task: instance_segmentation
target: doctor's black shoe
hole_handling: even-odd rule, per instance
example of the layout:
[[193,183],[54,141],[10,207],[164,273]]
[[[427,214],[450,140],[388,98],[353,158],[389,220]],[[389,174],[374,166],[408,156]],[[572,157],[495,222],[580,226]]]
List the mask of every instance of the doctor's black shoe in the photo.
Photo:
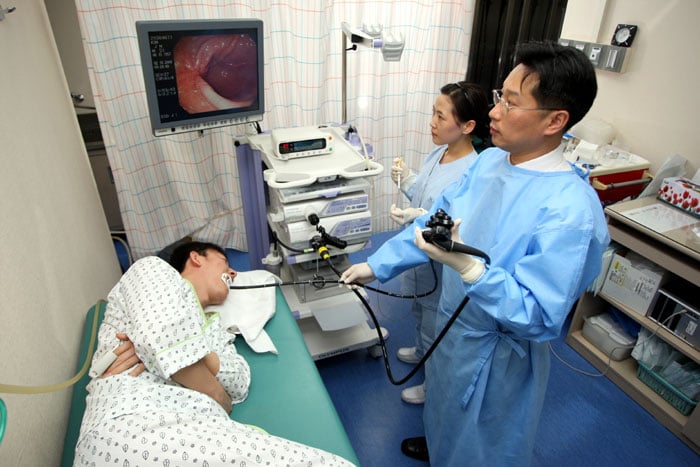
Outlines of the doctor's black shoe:
[[413,438],[408,438],[403,440],[401,444],[401,449],[402,453],[409,457],[419,460],[428,462],[429,458],[426,437],[415,437]]

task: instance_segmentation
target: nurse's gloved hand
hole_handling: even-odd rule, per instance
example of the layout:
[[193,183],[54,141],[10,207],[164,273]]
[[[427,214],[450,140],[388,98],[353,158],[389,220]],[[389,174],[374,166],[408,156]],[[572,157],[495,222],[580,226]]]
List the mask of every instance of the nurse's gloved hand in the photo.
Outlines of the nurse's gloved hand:
[[369,264],[365,262],[353,265],[342,273],[339,280],[349,288],[353,289],[358,287],[355,285],[350,284],[356,283],[363,284],[374,281],[376,278]]
[[390,216],[392,220],[401,225],[407,224],[411,222],[416,218],[428,212],[421,208],[415,208],[409,207],[404,209],[398,208],[393,203],[390,208]]
[[391,170],[391,177],[394,183],[401,187],[401,182],[407,180],[410,174],[410,170],[401,157],[398,157],[393,160]]
[[[465,282],[472,284],[481,278],[485,270],[484,263],[467,254],[456,252],[448,252],[433,244],[425,241],[420,228],[416,227],[415,231],[416,235],[414,243],[432,259],[448,266],[457,271]],[[455,221],[451,231],[451,239],[455,242],[462,243],[458,228],[461,223],[461,218]]]

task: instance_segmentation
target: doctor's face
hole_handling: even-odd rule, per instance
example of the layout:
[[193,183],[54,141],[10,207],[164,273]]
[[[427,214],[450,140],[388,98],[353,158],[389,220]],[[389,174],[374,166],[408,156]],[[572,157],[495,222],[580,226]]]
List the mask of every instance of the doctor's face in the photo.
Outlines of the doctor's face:
[[521,64],[514,68],[503,83],[501,103],[495,105],[489,113],[491,120],[490,131],[494,145],[510,153],[512,162],[516,164],[519,159],[526,160],[531,156],[538,153],[545,141],[545,134],[550,118],[551,110],[542,110],[531,92],[539,85],[538,75],[534,74],[526,76],[529,70]]
[[462,130],[462,126],[455,118],[453,114],[454,110],[453,104],[449,96],[441,93],[437,98],[433,107],[433,113],[430,123],[432,140],[434,144],[438,145],[449,144],[453,143],[458,140],[463,136]]

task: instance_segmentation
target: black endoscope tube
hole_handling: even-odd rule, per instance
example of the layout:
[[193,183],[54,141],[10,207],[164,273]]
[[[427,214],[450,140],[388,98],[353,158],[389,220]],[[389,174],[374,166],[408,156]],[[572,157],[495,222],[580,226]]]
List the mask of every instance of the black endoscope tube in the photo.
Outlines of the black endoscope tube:
[[[465,296],[446,324],[420,360],[408,374],[399,380],[395,379],[391,370],[390,364],[386,348],[386,343],[382,334],[380,325],[374,313],[366,299],[361,295],[357,289],[353,288],[352,290],[368,312],[376,329],[388,379],[393,385],[401,385],[408,381],[420,370],[442,340],[469,300],[469,296]],[[229,289],[233,290],[240,289],[250,289],[282,286],[300,284],[313,285],[320,282],[324,285],[330,281],[320,281],[309,280],[305,281],[278,282],[254,285],[242,286],[229,285]],[[416,298],[428,295],[430,293],[411,296],[405,296],[397,295],[361,284],[359,286],[390,296],[406,298]],[[336,269],[329,257],[324,257],[332,270],[340,277],[341,273]],[[430,294],[436,289],[437,281],[436,282]],[[435,271],[433,267],[433,275]]]
[[[399,380],[395,379],[391,370],[385,342],[380,325],[370,306],[366,300],[358,290],[353,288],[352,290],[362,303],[368,312],[375,327],[378,337],[388,379],[393,385],[401,385],[409,380],[420,370],[442,340],[469,300],[469,297],[465,295],[462,301],[421,359],[408,374]],[[336,274],[341,275],[328,258],[327,261],[331,268]]]
[[399,380],[395,379],[391,370],[385,343],[380,326],[374,314],[363,296],[356,290],[356,289],[352,289],[356,294],[368,311],[377,331],[378,336],[388,378],[393,385],[401,385],[407,382],[417,373],[434,351],[446,334],[469,300],[469,296],[465,296],[460,304],[429,348],[428,350],[408,374]]

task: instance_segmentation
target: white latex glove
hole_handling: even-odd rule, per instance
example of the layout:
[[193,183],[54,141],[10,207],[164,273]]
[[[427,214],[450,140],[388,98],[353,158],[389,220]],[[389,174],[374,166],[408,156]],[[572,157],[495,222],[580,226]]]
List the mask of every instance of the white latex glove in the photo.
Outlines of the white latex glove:
[[391,169],[391,177],[394,183],[396,183],[400,188],[402,183],[408,179],[410,174],[410,170],[401,157],[396,157],[393,161]]
[[[418,248],[425,252],[431,259],[444,264],[452,268],[457,271],[465,282],[472,284],[481,278],[485,270],[484,263],[467,254],[456,252],[448,252],[435,245],[424,240],[421,229],[416,227],[415,231],[416,235],[414,242]],[[455,221],[451,231],[451,239],[455,242],[462,243],[458,228],[461,223],[461,218]]]
[[353,283],[358,283],[363,284],[374,281],[376,278],[369,264],[365,262],[352,265],[342,273],[339,280],[343,282],[349,288],[356,288],[356,285],[350,285]]
[[421,208],[417,208],[409,207],[404,209],[398,208],[393,203],[390,208],[390,216],[392,220],[401,225],[407,224],[411,222],[418,217],[428,212]]

